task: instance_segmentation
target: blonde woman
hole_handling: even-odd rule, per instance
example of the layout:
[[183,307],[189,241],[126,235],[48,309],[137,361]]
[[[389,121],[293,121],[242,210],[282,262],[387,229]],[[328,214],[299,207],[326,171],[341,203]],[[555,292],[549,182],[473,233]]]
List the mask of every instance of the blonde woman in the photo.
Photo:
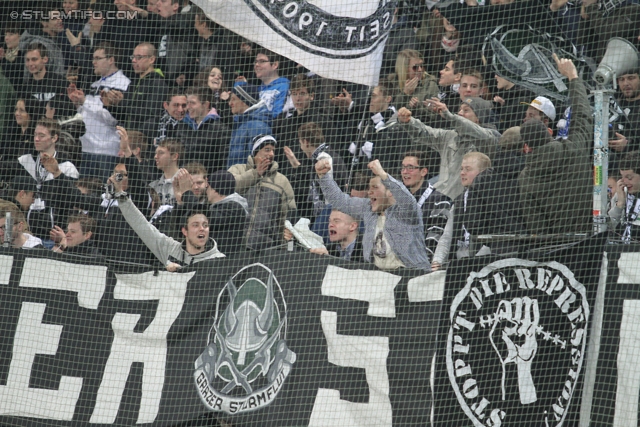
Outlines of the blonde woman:
[[398,109],[404,107],[411,109],[419,118],[427,115],[427,110],[422,101],[429,99],[438,95],[438,90],[437,79],[424,71],[424,60],[422,55],[417,50],[407,49],[400,52],[397,58],[395,70],[396,88],[395,105]]

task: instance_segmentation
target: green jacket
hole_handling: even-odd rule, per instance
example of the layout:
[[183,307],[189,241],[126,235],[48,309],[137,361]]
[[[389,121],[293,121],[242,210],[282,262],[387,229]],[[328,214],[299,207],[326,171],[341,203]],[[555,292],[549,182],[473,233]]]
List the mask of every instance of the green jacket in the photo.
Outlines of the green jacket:
[[568,82],[572,111],[571,123],[568,139],[551,141],[526,156],[526,164],[519,177],[521,205],[526,227],[531,234],[591,233],[593,229],[592,210],[593,179],[590,153],[593,137],[592,111],[587,98],[587,91],[581,78]]

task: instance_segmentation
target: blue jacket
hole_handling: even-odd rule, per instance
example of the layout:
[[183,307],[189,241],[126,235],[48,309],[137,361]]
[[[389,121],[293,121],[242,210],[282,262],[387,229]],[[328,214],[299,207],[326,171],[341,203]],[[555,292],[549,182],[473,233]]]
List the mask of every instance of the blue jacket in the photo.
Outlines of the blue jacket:
[[252,147],[252,141],[255,136],[262,134],[271,134],[271,128],[267,123],[272,119],[265,108],[257,110],[251,111],[241,115],[235,115],[233,118],[233,125],[227,162],[227,169],[236,164],[245,164],[251,153]]
[[267,109],[271,116],[271,120],[275,119],[283,110],[288,94],[290,82],[287,78],[280,77],[268,84],[263,84],[259,86],[259,94],[260,100],[264,101]]

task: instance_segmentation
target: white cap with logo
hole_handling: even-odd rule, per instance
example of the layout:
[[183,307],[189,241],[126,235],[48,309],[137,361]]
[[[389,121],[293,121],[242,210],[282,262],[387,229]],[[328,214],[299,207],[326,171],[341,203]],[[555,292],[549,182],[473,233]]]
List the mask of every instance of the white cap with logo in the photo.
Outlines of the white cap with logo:
[[529,103],[522,102],[521,105],[527,105],[541,112],[545,115],[551,120],[555,120],[556,114],[556,110],[554,105],[547,97],[539,96]]

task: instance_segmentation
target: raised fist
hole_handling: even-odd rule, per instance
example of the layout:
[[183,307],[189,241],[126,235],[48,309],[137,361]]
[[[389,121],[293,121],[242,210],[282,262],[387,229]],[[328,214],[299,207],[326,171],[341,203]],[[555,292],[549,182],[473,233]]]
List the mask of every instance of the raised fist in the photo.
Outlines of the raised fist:
[[[540,317],[539,309],[537,300],[525,297],[523,298],[515,298],[510,301],[504,300],[500,301],[490,333],[490,340],[493,348],[497,352],[501,362],[503,371],[502,380],[502,399],[505,400],[505,387],[506,365],[515,363],[517,367],[520,399],[522,404],[530,404],[537,401],[537,396],[531,373],[531,366],[538,349],[536,334],[539,325]],[[494,332],[501,329],[501,336],[503,343],[495,343]],[[503,357],[505,349],[507,356]]]

